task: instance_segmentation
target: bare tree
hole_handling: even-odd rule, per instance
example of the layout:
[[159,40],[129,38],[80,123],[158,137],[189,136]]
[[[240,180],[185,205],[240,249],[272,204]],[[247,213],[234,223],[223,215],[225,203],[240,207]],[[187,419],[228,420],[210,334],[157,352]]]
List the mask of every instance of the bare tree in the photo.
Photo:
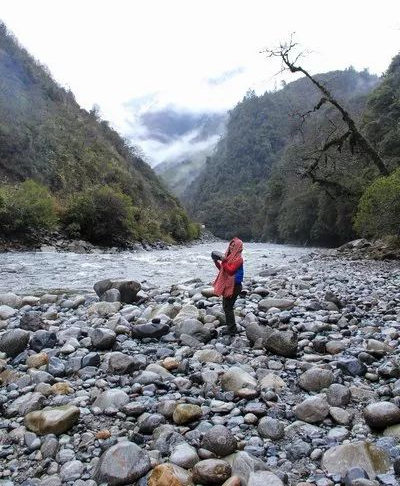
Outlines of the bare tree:
[[[282,62],[282,68],[281,72],[288,70],[292,73],[302,73],[321,92],[322,96],[312,110],[302,114],[297,114],[304,122],[308,116],[317,111],[323,106],[328,103],[332,105],[340,114],[347,128],[345,132],[336,136],[337,127],[331,132],[322,147],[317,150],[310,156],[302,160],[311,162],[303,175],[310,177],[312,181],[333,189],[335,184],[338,190],[339,184],[324,180],[318,178],[315,173],[319,166],[321,161],[327,162],[327,153],[332,147],[336,147],[339,152],[347,141],[352,154],[357,147],[360,154],[369,162],[374,164],[382,175],[387,176],[389,172],[382,158],[363,135],[360,131],[355,122],[349,113],[343,106],[332,94],[325,85],[312,76],[308,71],[301,66],[297,64],[303,53],[294,53],[297,45],[293,40],[293,36],[291,36],[290,41],[274,49],[266,49],[262,52],[267,54],[268,57],[273,57],[280,58]],[[345,189],[341,186],[341,190]]]

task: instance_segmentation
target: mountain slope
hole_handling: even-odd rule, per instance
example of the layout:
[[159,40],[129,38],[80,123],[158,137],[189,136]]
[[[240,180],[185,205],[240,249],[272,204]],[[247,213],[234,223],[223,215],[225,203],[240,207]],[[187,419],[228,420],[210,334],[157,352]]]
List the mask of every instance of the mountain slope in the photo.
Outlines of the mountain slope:
[[[281,241],[310,241],[299,229],[292,239],[271,233],[270,228],[266,229],[267,217],[271,210],[280,213],[279,206],[274,208],[270,196],[273,192],[275,200],[282,191],[290,192],[295,188],[288,183],[293,180],[292,174],[300,169],[299,162],[306,147],[311,150],[332,127],[331,121],[340,126],[341,121],[329,107],[322,109],[303,123],[298,115],[312,109],[321,97],[307,79],[303,78],[286,85],[282,90],[257,97],[253,92],[246,96],[229,115],[226,134],[221,140],[202,174],[194,181],[185,194],[184,199],[191,213],[219,236],[229,238],[236,233],[245,239],[273,239]],[[361,115],[366,102],[366,97],[377,84],[379,79],[365,72],[359,73],[352,69],[337,71],[317,76],[320,81],[324,82],[356,117]],[[308,184],[304,191],[309,194],[311,189]],[[315,208],[315,200],[309,204]],[[310,220],[318,216],[312,213]],[[270,184],[272,180],[276,182],[274,187]],[[301,223],[301,218],[293,218]]]
[[[136,209],[136,224],[142,228],[147,226],[146,235],[152,237],[182,235],[181,226],[188,226],[188,219],[177,199],[171,195],[148,165],[143,161],[134,148],[119,136],[106,122],[99,119],[95,111],[89,113],[78,106],[72,93],[59,86],[52,78],[47,69],[35,61],[7,30],[4,24],[0,24],[0,181],[4,183],[18,183],[31,178],[44,184],[57,196],[61,205],[68,204],[75,194],[87,191],[92,187],[107,186],[128,196]],[[179,226],[179,231],[174,230]]]

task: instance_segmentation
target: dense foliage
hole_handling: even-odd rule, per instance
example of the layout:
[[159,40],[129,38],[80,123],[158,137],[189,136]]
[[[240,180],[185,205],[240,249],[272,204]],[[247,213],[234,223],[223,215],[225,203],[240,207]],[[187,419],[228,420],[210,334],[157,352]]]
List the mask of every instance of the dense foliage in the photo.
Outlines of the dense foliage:
[[[354,237],[352,221],[359,197],[364,187],[376,174],[368,168],[364,160],[345,147],[341,152],[331,152],[329,163],[321,166],[317,175],[329,182],[329,187],[314,183],[304,176],[305,160],[325,141],[334,126],[339,133],[344,123],[332,107],[326,106],[303,119],[299,115],[313,109],[322,96],[307,79],[302,78],[285,86],[280,90],[257,97],[251,91],[235,108],[230,114],[227,125],[227,133],[220,141],[213,156],[209,159],[205,170],[185,194],[185,200],[192,214],[218,235],[229,238],[235,234],[247,239],[300,243],[334,245]],[[356,120],[360,120],[368,95],[379,82],[377,78],[365,71],[360,73],[351,68],[344,71],[338,71],[316,76],[337,95]]]
[[32,180],[28,180],[19,185],[5,185],[0,188],[0,232],[7,235],[18,232],[30,231],[36,229],[54,229],[58,222],[58,218],[56,202],[54,198],[46,187]]
[[[130,235],[136,238],[188,239],[193,232],[191,222],[183,223],[179,219],[175,228],[172,214],[180,215],[183,210],[178,200],[168,192],[154,173],[141,157],[136,149],[124,140],[105,121],[101,121],[96,110],[88,112],[80,108],[71,92],[59,86],[52,78],[48,71],[31,57],[8,32],[4,24],[0,24],[0,183],[13,184],[32,179],[46,186],[57,199],[60,207],[67,206],[72,194],[80,194],[78,199],[87,211],[85,220],[75,221],[75,232],[96,242],[120,241]],[[100,220],[109,216],[110,209],[102,205],[110,201],[119,212],[115,226]],[[96,216],[93,220],[88,214],[92,203],[96,205]],[[95,193],[101,197],[94,202]],[[97,189],[104,185],[103,193]],[[133,205],[135,216],[131,216]],[[97,226],[90,229],[90,223]]]
[[374,181],[367,189],[360,199],[358,210],[355,220],[355,226],[359,233],[366,237],[386,235],[400,236],[400,168],[387,177],[381,177]]

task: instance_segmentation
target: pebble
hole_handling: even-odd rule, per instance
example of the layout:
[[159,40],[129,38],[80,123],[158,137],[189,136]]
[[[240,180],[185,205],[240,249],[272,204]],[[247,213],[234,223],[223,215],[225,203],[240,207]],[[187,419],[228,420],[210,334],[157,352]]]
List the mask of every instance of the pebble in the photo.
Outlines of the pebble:
[[400,468],[398,438],[400,434],[400,370],[395,355],[400,335],[396,324],[400,316],[395,263],[342,260],[327,253],[308,256],[308,261],[294,260],[283,267],[245,281],[246,299],[239,298],[236,305],[238,336],[230,342],[218,337],[224,317],[220,299],[212,295],[209,286],[198,280],[167,289],[155,288],[144,290],[147,299],[138,304],[120,303],[121,293],[105,291],[107,302],[97,302],[94,296],[16,297],[27,306],[11,306],[0,298],[3,314],[9,316],[0,322],[0,382],[0,408],[3,419],[0,430],[0,480],[21,484],[92,486],[107,484],[169,485],[220,484],[227,486],[301,484],[331,486],[346,481],[353,486],[379,480],[381,484],[397,484]]

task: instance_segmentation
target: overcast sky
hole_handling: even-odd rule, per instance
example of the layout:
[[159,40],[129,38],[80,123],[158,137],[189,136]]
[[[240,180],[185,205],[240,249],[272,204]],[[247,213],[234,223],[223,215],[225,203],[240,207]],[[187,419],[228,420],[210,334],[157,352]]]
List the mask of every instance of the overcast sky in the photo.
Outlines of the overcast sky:
[[134,116],[144,110],[153,110],[172,105],[181,109],[201,111],[219,111],[232,108],[250,88],[260,93],[279,85],[279,78],[273,76],[279,69],[278,62],[267,59],[258,51],[288,38],[291,32],[296,32],[296,40],[311,52],[302,63],[313,73],[355,66],[358,70],[366,68],[380,75],[400,48],[400,0],[337,0],[328,2],[320,0],[287,0],[283,2],[264,0],[0,0],[0,17],[34,56],[49,67],[56,80],[73,91],[79,103],[89,110],[96,102],[100,107],[103,117],[125,134],[132,130]]

